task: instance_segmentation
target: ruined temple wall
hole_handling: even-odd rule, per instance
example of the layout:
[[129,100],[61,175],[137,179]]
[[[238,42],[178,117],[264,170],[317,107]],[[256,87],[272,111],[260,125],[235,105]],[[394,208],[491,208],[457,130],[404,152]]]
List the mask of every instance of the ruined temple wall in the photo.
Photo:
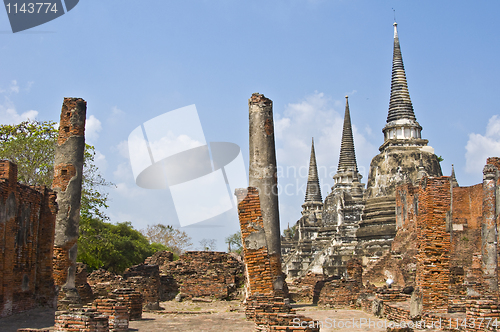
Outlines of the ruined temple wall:
[[56,208],[54,193],[44,187],[32,187],[17,183],[17,166],[9,161],[0,161],[0,317],[27,310],[35,307],[39,304],[47,305],[54,305],[54,291],[52,275],[52,250],[54,238],[54,228]]
[[453,188],[453,198],[452,202],[453,210],[453,230],[458,231],[469,229],[479,229],[482,221],[482,207],[483,187],[482,183],[468,187],[457,187]]
[[446,312],[448,307],[450,260],[450,234],[447,230],[447,216],[450,212],[451,200],[451,186],[449,177],[437,177],[435,178],[425,178],[420,182],[419,193],[419,200],[417,222],[417,232],[418,250],[417,259],[416,290],[417,294],[421,293],[422,305],[423,311],[440,312]]
[[471,267],[473,263],[473,257],[475,252],[480,252],[481,238],[480,228],[482,221],[482,210],[483,188],[482,183],[468,187],[454,187],[452,194],[452,215],[451,226],[450,273],[450,284],[449,307],[449,312],[465,312],[467,291],[465,283],[467,271],[467,267]]

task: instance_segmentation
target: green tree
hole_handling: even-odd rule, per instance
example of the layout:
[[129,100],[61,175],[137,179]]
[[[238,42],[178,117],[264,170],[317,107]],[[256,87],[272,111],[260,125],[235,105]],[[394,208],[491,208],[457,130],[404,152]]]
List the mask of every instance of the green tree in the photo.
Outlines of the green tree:
[[[57,123],[52,121],[27,120],[15,125],[0,125],[0,159],[7,159],[17,164],[18,168],[18,181],[30,185],[44,185],[51,188],[53,178],[54,160],[58,134]],[[81,207],[81,215],[101,218],[105,221],[109,218],[101,211],[107,207],[108,194],[103,191],[103,187],[110,187],[115,185],[105,180],[101,175],[95,163],[95,147],[85,144]]]
[[227,237],[226,236],[225,243],[228,244],[229,249],[230,247],[230,252],[235,252],[239,254],[241,254],[242,250],[242,244],[241,233],[242,232],[238,231],[237,232]]
[[297,224],[291,227],[290,228],[288,224],[288,228],[283,230],[283,236],[286,238],[294,238],[295,234],[296,234]]
[[82,186],[81,207],[81,216],[85,218],[98,218],[104,220],[109,220],[108,216],[101,210],[108,208],[108,193],[103,190],[106,187],[111,187],[115,186],[114,184],[105,180],[100,173],[97,166],[95,164],[95,149],[93,146],[86,144],[84,154],[84,165]]
[[[103,189],[114,185],[102,177],[95,163],[95,150],[93,146],[86,144],[84,155],[84,164],[82,190],[80,224],[80,233],[77,260],[85,263],[94,269],[103,267],[115,272],[121,272],[128,267],[143,262],[145,258],[160,250],[167,249],[160,244],[150,245],[149,241],[138,231],[134,229],[129,222],[113,224],[104,221],[110,220],[103,211],[108,207],[108,195]],[[46,121],[28,120],[16,125],[0,125],[0,158],[10,160],[18,165],[18,181],[31,185],[44,185],[50,187],[53,179],[54,156],[58,133],[55,121]]]
[[26,120],[16,125],[0,125],[0,158],[9,160],[17,164],[18,168],[18,181],[31,185],[43,185],[50,187],[53,179],[54,159],[54,154],[58,132],[55,126],[57,122],[49,121]]
[[175,254],[179,255],[187,249],[192,245],[191,239],[188,234],[183,231],[174,228],[170,225],[164,225],[159,223],[152,225],[147,225],[146,229],[141,230],[141,233],[148,239],[151,244],[160,244],[166,247]]
[[96,218],[81,218],[80,223],[80,236],[78,242],[78,253],[77,260],[86,264],[93,269],[103,268],[115,273],[121,273],[128,267],[141,263],[155,252],[161,250],[166,250],[167,248],[159,244],[151,245],[146,237],[132,227],[131,222],[126,222],[115,224],[105,222]]

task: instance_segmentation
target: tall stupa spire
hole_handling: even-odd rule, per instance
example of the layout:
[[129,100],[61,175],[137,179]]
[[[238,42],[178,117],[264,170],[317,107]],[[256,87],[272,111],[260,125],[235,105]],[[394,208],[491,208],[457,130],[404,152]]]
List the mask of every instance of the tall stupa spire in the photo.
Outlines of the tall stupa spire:
[[422,128],[416,120],[410,96],[404,67],[396,22],[394,22],[394,41],[391,88],[389,107],[386,126],[382,130],[384,134],[384,144],[379,148],[380,152],[391,146],[427,146],[427,140],[421,140],[421,132]]
[[387,118],[387,122],[402,119],[408,119],[416,121],[416,117],[415,117],[412,104],[409,93],[401,51],[397,29],[397,23],[394,21],[394,39],[393,60],[392,71],[391,92],[388,117]]
[[319,182],[315,153],[314,144],[314,139],[312,139],[311,151],[309,168],[308,179],[305,198],[305,202],[321,202],[322,200],[321,192]]
[[354,145],[352,130],[348,100],[348,96],[345,96],[346,100],[344,120],[342,136],[341,147],[338,168],[338,172],[352,171],[357,173],[358,171],[356,160]]
[[356,195],[362,193],[358,187],[361,187],[360,180],[362,177],[358,170],[356,159],[350,114],[348,99],[346,95],[346,102],[341,145],[338,168],[337,172],[333,177],[335,183],[332,189],[337,188],[352,188],[356,187]]
[[323,205],[319,180],[316,159],[314,145],[314,139],[312,139],[311,151],[310,158],[308,178],[305,196],[305,201],[301,208],[303,208],[302,213],[303,216],[309,216],[310,222],[316,222],[318,219],[321,220],[322,211]]

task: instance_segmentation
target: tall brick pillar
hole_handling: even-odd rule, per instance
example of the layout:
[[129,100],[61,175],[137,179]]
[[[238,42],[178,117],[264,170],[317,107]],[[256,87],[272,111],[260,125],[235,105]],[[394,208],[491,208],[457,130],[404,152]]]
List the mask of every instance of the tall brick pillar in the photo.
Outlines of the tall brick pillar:
[[72,305],[80,304],[81,300],[75,287],[75,281],[77,246],[79,231],[80,205],[85,142],[84,136],[86,113],[86,101],[80,98],[65,98],[62,107],[57,145],[55,152],[54,177],[52,188],[57,194],[58,211],[56,219],[54,246],[54,280],[58,293],[58,309],[65,309]]
[[483,278],[485,289],[488,294],[496,295],[498,290],[497,259],[497,241],[498,239],[496,219],[496,185],[498,174],[498,170],[496,166],[490,164],[486,164],[483,170],[483,222],[481,226],[481,237],[482,241],[481,246]]
[[447,230],[447,216],[450,212],[451,202],[451,192],[450,177],[426,177],[421,181],[418,194],[419,200],[417,223],[417,243],[418,249],[417,260],[416,285],[409,310],[412,316],[417,316],[425,312],[447,312],[450,281],[450,255],[451,243],[450,234]]
[[249,100],[249,135],[250,139],[249,146],[250,153],[249,164],[249,186],[257,188],[259,193],[262,216],[267,244],[267,248],[271,262],[271,266],[274,289],[279,292],[283,290],[283,274],[281,268],[281,247],[280,228],[278,204],[277,169],[275,146],[273,118],[272,101],[261,94],[254,93]]

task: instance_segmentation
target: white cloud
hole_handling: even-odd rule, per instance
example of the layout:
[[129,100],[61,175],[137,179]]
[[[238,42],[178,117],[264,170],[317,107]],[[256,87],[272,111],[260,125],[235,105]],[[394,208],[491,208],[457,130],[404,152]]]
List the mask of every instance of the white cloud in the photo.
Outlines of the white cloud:
[[466,173],[481,173],[488,157],[496,156],[500,156],[500,117],[496,114],[490,118],[486,128],[486,132],[485,136],[480,134],[472,133],[469,135],[469,139],[466,145]]
[[86,139],[87,139],[92,142],[93,141],[97,140],[99,136],[99,132],[102,130],[102,126],[100,121],[93,115],[90,115],[90,117],[86,119],[85,129],[85,133]]
[[127,183],[123,182],[116,184],[116,192],[121,196],[128,198],[136,198],[147,195],[146,194],[146,190],[145,190],[134,185],[134,186],[130,187]]
[[112,109],[112,115],[121,115],[125,113],[116,106],[113,106]]
[[34,110],[30,110],[19,114],[16,109],[13,103],[6,97],[4,104],[0,104],[0,123],[5,124],[16,124],[29,119],[34,120],[38,116],[38,112]]
[[100,152],[101,151],[95,150],[94,162],[95,164],[99,169],[101,174],[105,173],[106,170],[108,165],[105,155]]
[[11,83],[10,88],[9,86],[9,91],[12,93],[19,93],[19,88],[18,84],[16,80],[13,80]]
[[33,81],[29,81],[26,85],[26,91],[28,91],[28,93],[31,89],[31,88],[35,82]]
[[[316,92],[306,97],[301,102],[288,104],[285,108],[283,115],[277,114],[275,125],[277,145],[277,152],[279,156],[279,163],[298,167],[303,166],[308,167],[312,136],[314,140],[318,167],[336,168],[339,155],[344,117],[344,103],[333,101],[322,93]],[[376,154],[376,149],[357,128],[355,124],[352,124],[355,148],[359,167],[360,161],[368,164],[369,160],[363,157],[359,160],[359,156],[372,156]],[[333,108],[334,104],[342,105],[342,112],[337,111]],[[357,111],[350,105],[351,114]],[[365,131],[370,135],[370,128],[366,127]]]
[[115,124],[124,116],[125,112],[120,109],[116,106],[113,106],[111,109],[111,113],[107,120],[109,122],[113,124]]
[[131,182],[129,181],[134,182],[134,180],[132,170],[129,161],[119,163],[115,171],[113,172],[114,180],[118,182],[118,181],[122,182],[124,181]]
[[129,154],[128,141],[126,140],[122,141],[116,146],[116,148],[121,156],[127,159],[129,159]]

